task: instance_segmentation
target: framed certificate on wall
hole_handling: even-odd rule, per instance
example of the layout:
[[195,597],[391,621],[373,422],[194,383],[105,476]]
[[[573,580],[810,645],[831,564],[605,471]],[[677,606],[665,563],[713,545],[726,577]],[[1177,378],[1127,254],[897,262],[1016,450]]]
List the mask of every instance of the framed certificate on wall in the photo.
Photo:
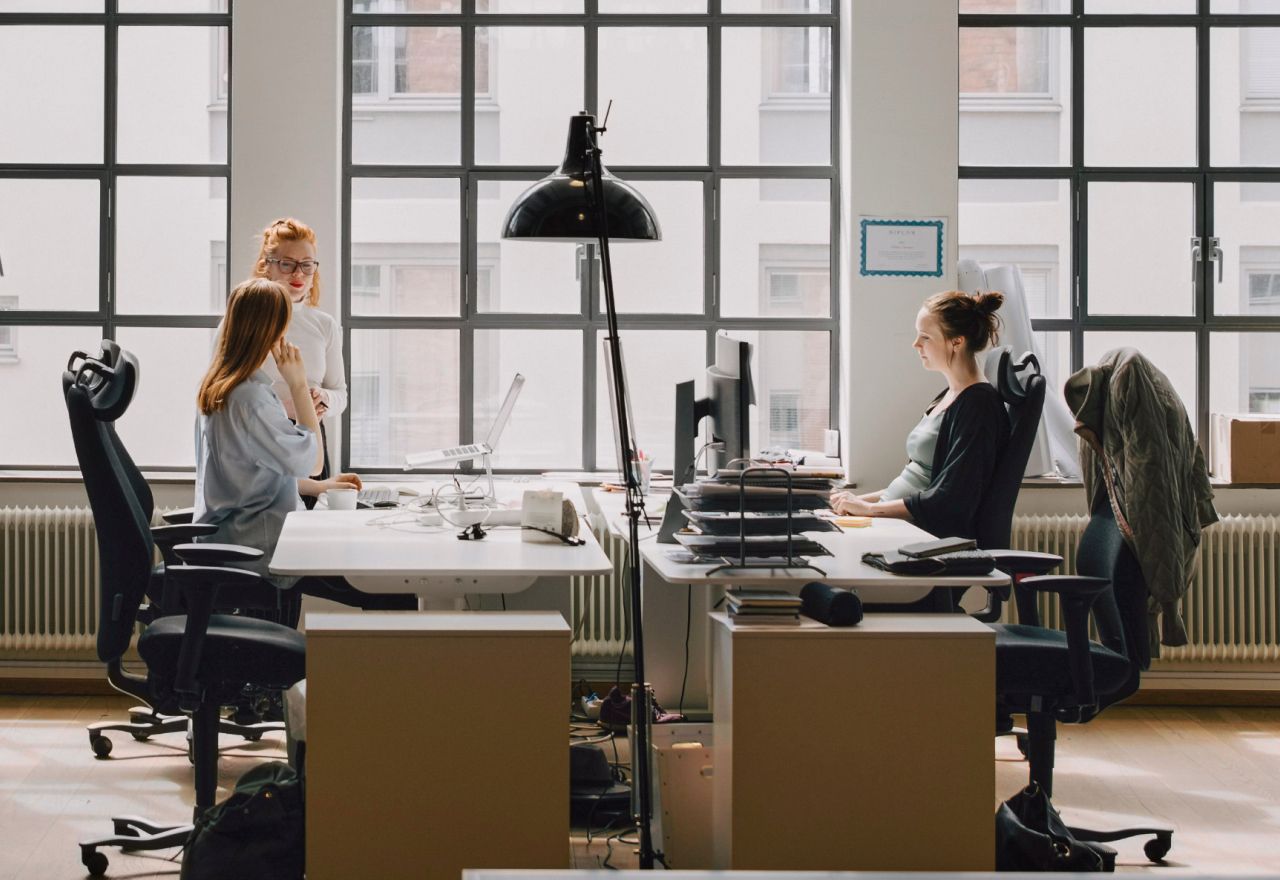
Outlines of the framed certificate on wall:
[[860,276],[895,276],[942,277],[944,273],[946,218],[904,219],[862,217],[860,223]]

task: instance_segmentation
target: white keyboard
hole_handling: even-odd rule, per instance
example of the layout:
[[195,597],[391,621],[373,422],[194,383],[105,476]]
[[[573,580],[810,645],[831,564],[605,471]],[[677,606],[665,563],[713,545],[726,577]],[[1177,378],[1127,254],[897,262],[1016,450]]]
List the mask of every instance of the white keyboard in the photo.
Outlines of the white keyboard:
[[398,492],[392,489],[383,487],[385,488],[363,489],[360,490],[357,497],[357,502],[372,506],[379,503],[391,502],[398,501]]

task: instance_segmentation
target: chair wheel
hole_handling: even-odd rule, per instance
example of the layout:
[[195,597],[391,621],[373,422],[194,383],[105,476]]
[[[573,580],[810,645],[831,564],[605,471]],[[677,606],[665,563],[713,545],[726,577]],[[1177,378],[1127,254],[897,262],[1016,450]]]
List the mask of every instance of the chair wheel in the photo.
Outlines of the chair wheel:
[[1153,862],[1162,862],[1171,848],[1171,840],[1166,838],[1158,837],[1148,841],[1144,845],[1144,854]]
[[146,733],[138,732],[134,732],[131,734],[135,741],[142,742],[147,742],[150,738],[150,734]]
[[1020,734],[1015,736],[1016,745],[1019,751],[1022,755],[1024,759],[1028,756],[1029,746],[1028,736]]
[[99,735],[91,738],[91,747],[95,755],[99,759],[106,759],[110,754],[112,750],[112,741],[106,736]]
[[251,742],[259,742],[262,738],[262,732],[259,731],[242,734],[245,740]]
[[100,877],[105,876],[109,863],[107,856],[102,853],[95,850],[91,852],[82,854],[82,862],[91,877]]

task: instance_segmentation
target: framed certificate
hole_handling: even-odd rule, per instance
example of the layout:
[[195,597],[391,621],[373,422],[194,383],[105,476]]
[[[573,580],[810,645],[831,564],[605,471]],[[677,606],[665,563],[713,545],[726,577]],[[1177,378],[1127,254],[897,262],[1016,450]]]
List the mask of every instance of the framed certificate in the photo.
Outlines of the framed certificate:
[[944,273],[946,220],[942,218],[931,218],[914,220],[864,217],[861,221],[861,241],[860,276],[897,276],[942,277]]

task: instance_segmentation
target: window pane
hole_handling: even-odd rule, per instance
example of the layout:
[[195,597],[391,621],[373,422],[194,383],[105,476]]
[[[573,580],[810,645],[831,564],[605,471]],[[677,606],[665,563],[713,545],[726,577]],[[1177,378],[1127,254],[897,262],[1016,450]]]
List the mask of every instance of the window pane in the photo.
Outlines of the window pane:
[[580,330],[476,330],[474,336],[475,399],[473,437],[477,442],[486,439],[516,373],[522,373],[527,379],[491,461],[495,468],[580,468],[582,464],[582,438],[583,338]]
[[1039,331],[1032,334],[1042,373],[1045,377],[1048,393],[1061,395],[1066,380],[1072,375],[1071,364],[1071,333],[1064,331]]
[[721,315],[740,317],[791,316],[817,317],[830,315],[830,182],[826,180],[771,180],[727,179],[721,180],[720,205],[721,230],[719,288]]
[[583,13],[582,0],[477,0],[475,10],[479,13],[525,14],[559,13]]
[[353,34],[352,161],[356,164],[458,164],[461,156],[461,28],[452,27],[415,27],[411,28],[355,28]]
[[613,110],[609,118],[609,133],[603,142],[605,165],[706,165],[707,159],[707,33],[705,28],[599,28],[599,105],[602,111],[613,101]]
[[[119,29],[118,128],[117,147],[119,161],[129,163],[179,164],[226,163],[227,152],[227,83],[219,78],[227,73],[228,29],[197,27],[123,27]],[[158,70],[164,70],[164,99],[159,101],[156,89]]]
[[4,26],[0,28],[0,136],[0,163],[99,163],[103,161],[104,28],[88,26]]
[[457,14],[462,12],[462,0],[352,0],[353,13],[434,13]]
[[[635,443],[653,462],[656,470],[672,470],[674,458],[675,387],[677,383],[695,380],[695,399],[705,397],[706,333],[698,330],[641,330],[627,329],[620,333],[636,433]],[[596,415],[596,460],[598,469],[608,471],[618,469],[618,451],[609,399],[608,362],[601,333],[597,338]]]
[[1280,0],[1211,0],[1210,12],[1215,13],[1243,13],[1247,14],[1280,13]]
[[831,28],[725,28],[722,32],[722,163],[732,165],[769,164],[775,165],[830,164],[831,86]]
[[36,12],[43,13],[83,12],[94,13],[100,13],[104,11],[104,0],[0,0],[0,13]]
[[1072,211],[1069,180],[1008,180],[962,179],[960,183],[959,221],[957,230],[960,259],[975,259],[986,268],[1015,264],[1020,267],[1027,298],[1028,313],[1032,318],[1069,316],[1071,312]]
[[1097,28],[1085,30],[1085,164],[1093,166],[1191,166],[1196,164],[1196,36],[1193,28]]
[[1211,32],[1211,154],[1213,164],[1219,166],[1280,166],[1280,68],[1280,28],[1214,28]]
[[703,13],[707,11],[706,0],[599,0],[599,12],[611,14],[622,13],[646,13],[657,14],[680,13]]
[[[460,315],[462,270],[460,245],[461,215],[460,185],[458,179],[357,178],[351,181],[351,258],[353,269],[352,315],[453,316]],[[379,266],[379,286],[376,292],[367,285],[356,295],[354,267]]]
[[1196,0],[1085,0],[1085,12],[1096,14],[1194,14],[1196,10]]
[[[36,466],[73,465],[77,464],[61,386],[61,375],[73,350],[97,353],[104,329],[98,327],[6,326],[0,323],[0,410],[10,415],[9,429],[0,431],[0,466]],[[131,411],[120,423],[136,418]],[[21,430],[13,429],[17,418],[21,420]],[[188,447],[191,427],[188,423]]]
[[959,152],[961,165],[1065,165],[1071,162],[1071,68],[1070,29],[1064,28],[1022,28],[961,28],[959,32]]
[[584,45],[582,28],[477,28],[475,134],[476,163],[485,164],[557,165],[564,154],[569,118],[583,109]]
[[[581,283],[578,279],[584,252],[576,244],[545,241],[502,240],[500,236],[502,224],[512,203],[531,185],[532,181],[480,181],[478,191],[478,228],[477,307],[480,312],[551,313],[580,313],[582,309]],[[629,248],[618,247],[615,256]]]
[[1222,282],[1218,281],[1216,267],[1210,276],[1214,291],[1214,313],[1221,315],[1249,315],[1272,316],[1280,315],[1280,226],[1280,184],[1259,182],[1215,182],[1213,228],[1223,252]]
[[1084,365],[1096,364],[1108,351],[1123,347],[1135,347],[1167,376],[1183,403],[1194,430],[1198,430],[1197,407],[1197,364],[1195,334],[1188,332],[1160,332],[1105,331],[1084,333],[1083,350]]
[[1070,0],[959,0],[959,13],[972,13],[995,14],[1001,13],[1020,14],[1064,14],[1070,12]]
[[1280,333],[1214,333],[1211,338],[1210,383],[1210,413],[1235,414],[1280,414]]
[[771,448],[823,450],[823,431],[830,427],[830,334],[825,332],[791,331],[753,331],[731,330],[729,336],[752,343],[752,376],[755,387],[756,405],[751,408],[750,431],[750,449],[754,452]]
[[769,13],[795,14],[800,13],[818,13],[827,14],[831,13],[831,0],[722,0],[722,12],[738,14]]
[[228,0],[118,0],[118,11],[123,12],[201,13],[216,12],[224,13],[228,11]]
[[[610,244],[618,311],[634,313],[702,313],[704,306],[705,272],[704,215],[704,184],[698,181],[684,182],[632,180],[631,184],[648,200],[657,215],[663,238],[658,242],[620,242]],[[600,309],[604,311],[603,292]]]
[[1087,187],[1088,227],[1087,255],[1088,313],[1095,315],[1192,315],[1194,288],[1189,242],[1194,230],[1194,187],[1193,183],[1131,182],[1090,182]]
[[[116,185],[116,263],[115,286],[119,312],[127,314],[220,314],[225,306],[227,205],[224,179],[196,177],[119,177]],[[178,285],[164,279],[175,270],[190,280]]]
[[405,455],[456,445],[459,439],[459,331],[434,329],[352,329],[351,334],[350,386],[351,436],[350,460],[353,467],[403,467]]
[[215,332],[214,328],[154,328],[122,327],[117,330],[117,342],[138,358],[141,379],[136,396],[126,416],[118,422],[119,434],[135,462],[142,467],[195,467],[193,427],[197,412],[196,398],[199,385],[211,362]]
[[5,274],[0,279],[0,297],[8,297],[3,308],[34,310],[98,310],[99,293],[101,185],[98,180],[0,178],[0,260]]

